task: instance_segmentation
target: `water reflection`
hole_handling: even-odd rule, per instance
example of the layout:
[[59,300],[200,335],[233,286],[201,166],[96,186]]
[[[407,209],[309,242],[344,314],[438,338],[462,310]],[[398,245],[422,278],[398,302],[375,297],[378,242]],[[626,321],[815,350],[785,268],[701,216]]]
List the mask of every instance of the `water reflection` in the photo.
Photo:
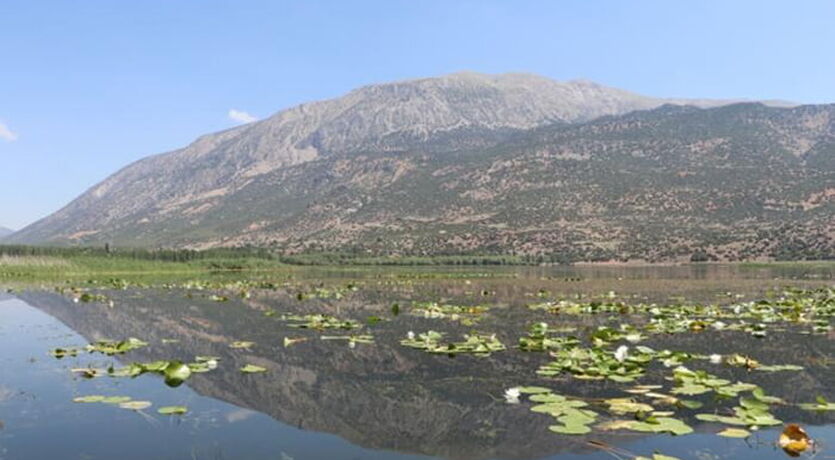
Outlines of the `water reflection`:
[[[108,292],[116,306],[77,304],[58,294],[34,290],[18,295],[21,300],[65,324],[78,336],[54,324],[51,329],[14,331],[8,319],[3,325],[3,357],[22,370],[24,354],[52,365],[26,367],[19,380],[3,373],[0,395],[8,394],[3,409],[16,388],[27,388],[31,403],[15,402],[14,410],[45,411],[29,419],[32,444],[66,430],[78,439],[104,439],[118,453],[120,438],[166,439],[171,458],[183,458],[184,451],[196,458],[391,458],[412,454],[454,459],[529,459],[558,455],[562,458],[612,458],[585,445],[587,439],[623,446],[645,455],[656,448],[687,458],[782,458],[769,444],[774,432],[763,433],[763,446],[699,434],[683,437],[598,433],[583,437],[561,437],[547,431],[549,418],[501,401],[504,389],[512,385],[544,383],[533,372],[549,359],[546,355],[510,350],[488,358],[431,356],[398,344],[408,331],[442,330],[455,337],[470,330],[471,326],[408,315],[406,308],[412,300],[441,300],[489,304],[495,307],[475,328],[496,333],[505,344],[514,344],[532,321],[570,322],[583,330],[601,325],[602,317],[558,318],[520,308],[539,288],[568,295],[615,287],[625,295],[659,299],[681,294],[716,301],[724,291],[759,293],[784,283],[740,278],[731,286],[720,285],[723,279],[697,277],[694,283],[667,282],[638,274],[623,282],[613,278],[570,281],[548,276],[478,280],[444,280],[420,283],[371,278],[363,282],[360,290],[342,299],[297,299],[298,286],[253,294],[250,298],[214,303],[203,293],[178,290],[135,290]],[[800,363],[806,367],[802,372],[749,375],[746,370],[724,368],[710,371],[734,380],[752,381],[791,402],[808,401],[818,394],[835,398],[831,384],[835,375],[827,362],[835,350],[832,340],[786,332],[757,339],[741,333],[714,333],[654,337],[647,345],[705,353],[746,353],[765,363]],[[168,389],[154,375],[132,380],[117,379],[73,380],[67,368],[78,365],[103,365],[114,360],[88,354],[63,364],[59,373],[44,352],[55,346],[82,345],[95,339],[138,337],[152,345],[126,354],[122,361],[193,360],[195,356],[219,356],[221,364],[214,372],[194,375],[182,388]],[[317,333],[289,328],[265,311],[330,312],[363,322],[373,314],[386,320],[368,328],[377,343],[350,348],[343,342],[317,340]],[[138,391],[158,405],[185,404],[193,410],[183,427],[174,419],[150,422],[127,411],[66,403],[76,394],[92,394],[115,389],[120,392]],[[586,397],[621,396],[622,384],[557,379],[546,384],[562,393]],[[790,407],[775,411],[780,419],[814,425],[832,424],[833,415],[804,412]],[[306,439],[289,450],[277,450],[276,432]],[[72,427],[88,417],[96,420],[103,431],[80,433]],[[248,363],[268,368],[267,374],[244,375],[237,370]],[[642,383],[664,383],[668,372],[661,368],[642,379]],[[147,458],[161,458],[158,441],[140,452]],[[285,349],[283,337],[311,337],[309,341]],[[231,349],[229,343],[240,340],[256,342],[251,349]],[[29,313],[18,313],[15,322],[38,324]],[[689,420],[698,431],[714,433],[716,428]],[[811,428],[812,435],[831,437],[831,429]],[[82,448],[72,457],[51,451],[48,458],[81,458]],[[404,314],[392,315],[391,303],[402,303]],[[25,455],[11,456],[8,450],[0,458],[37,458]],[[165,429],[145,427],[154,423],[166,423]],[[99,450],[91,458],[109,458]],[[269,423],[261,413],[282,423]],[[242,451],[229,448],[250,445]]]

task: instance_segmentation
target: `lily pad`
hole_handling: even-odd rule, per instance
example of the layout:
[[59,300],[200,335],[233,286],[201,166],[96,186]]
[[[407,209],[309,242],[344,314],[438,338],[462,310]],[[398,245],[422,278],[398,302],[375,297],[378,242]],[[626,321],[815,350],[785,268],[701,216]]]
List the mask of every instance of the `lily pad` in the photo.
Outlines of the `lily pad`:
[[659,433],[664,433],[664,432],[676,435],[685,435],[693,432],[692,428],[683,422],[677,419],[668,417],[658,417],[656,418],[649,418],[644,421],[634,421],[629,425],[629,429],[636,431]]
[[717,433],[717,435],[725,437],[734,438],[748,438],[751,434],[750,432],[744,429],[734,428],[727,428],[722,431]]
[[165,415],[181,415],[187,413],[188,411],[187,407],[183,406],[165,406],[160,408],[156,411],[160,414]]
[[74,398],[72,402],[81,403],[93,403],[102,402],[106,397],[99,395],[90,395],[88,396],[83,396]]
[[151,406],[153,404],[148,401],[128,401],[119,404],[119,407],[123,409],[132,410],[136,411],[145,409]]
[[173,387],[177,387],[190,377],[192,372],[190,367],[178,361],[172,361],[164,368],[163,373],[166,384]]
[[246,364],[246,365],[240,368],[240,371],[244,373],[262,373],[267,371],[267,369],[263,367],[251,364]]
[[590,433],[592,431],[590,427],[586,425],[552,425],[548,427],[551,431],[562,434],[577,435]]

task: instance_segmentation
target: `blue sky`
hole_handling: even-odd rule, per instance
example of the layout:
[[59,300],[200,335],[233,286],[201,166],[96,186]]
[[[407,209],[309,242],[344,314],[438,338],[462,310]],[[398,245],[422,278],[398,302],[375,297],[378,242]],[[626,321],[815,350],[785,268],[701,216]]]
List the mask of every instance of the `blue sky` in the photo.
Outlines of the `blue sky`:
[[591,1],[391,0],[365,1],[61,0],[1,0],[0,5],[0,225],[19,228],[55,210],[114,171],[144,156],[181,147],[201,134],[230,127],[248,115],[262,117],[304,101],[334,97],[362,84],[468,70],[491,72],[525,71],[560,79],[584,78],[654,96],[777,98],[805,102],[835,102],[835,1]]

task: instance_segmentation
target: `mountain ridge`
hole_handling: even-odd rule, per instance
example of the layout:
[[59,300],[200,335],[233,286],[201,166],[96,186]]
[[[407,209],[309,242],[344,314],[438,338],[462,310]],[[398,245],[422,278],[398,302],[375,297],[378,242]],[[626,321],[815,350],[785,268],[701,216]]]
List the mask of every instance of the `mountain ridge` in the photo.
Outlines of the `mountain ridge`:
[[[626,215],[614,217],[610,206],[588,190],[619,188],[618,184],[604,183],[582,165],[595,164],[600,171],[619,165],[613,176],[629,173],[627,181],[656,181],[658,196],[670,195],[671,182],[651,177],[655,170],[688,165],[667,164],[663,156],[653,157],[654,163],[622,149],[653,150],[664,144],[675,151],[688,143],[695,154],[712,156],[730,146],[742,153],[735,159],[726,152],[715,158],[737,172],[772,162],[774,168],[791,168],[793,179],[778,171],[774,175],[793,181],[811,176],[827,213],[834,188],[825,187],[831,177],[832,106],[775,107],[760,103],[650,98],[584,81],[560,82],[524,74],[491,75],[460,73],[440,77],[366,86],[353,90],[341,98],[299,105],[257,122],[201,137],[185,148],[139,160],[112,175],[56,213],[14,234],[9,242],[198,247],[250,244],[273,246],[288,251],[349,249],[377,253],[446,253],[456,249],[455,238],[427,237],[428,229],[457,237],[457,251],[571,253],[571,259],[636,257],[645,259],[685,257],[679,248],[666,255],[612,249],[612,245],[628,246],[628,235],[607,242],[595,236],[592,249],[567,250],[578,243],[580,219],[629,232]],[[499,230],[529,219],[511,214],[547,197],[550,207],[561,208],[559,200],[567,199],[559,185],[573,180],[565,175],[573,167],[588,177],[569,200],[586,199],[574,205],[596,209],[601,213],[548,215],[545,223],[515,229],[533,234],[520,243]],[[477,168],[498,149],[502,161],[514,164],[507,173],[516,188],[497,183],[493,192],[478,185],[490,173]],[[814,253],[830,254],[832,236],[816,236]],[[443,168],[459,171],[472,182],[451,178],[445,184],[436,179],[445,176]],[[390,186],[395,183],[425,200],[415,204]],[[439,209],[451,206],[444,216],[418,210],[429,202]],[[533,177],[531,165],[551,168],[551,176]],[[769,220],[774,212],[758,201],[757,217]],[[570,235],[559,241],[541,236],[558,228]],[[712,164],[694,158],[696,173],[714,169]],[[807,172],[807,152],[820,151],[808,157],[823,170]],[[346,208],[367,217],[365,222],[344,214]],[[414,216],[425,228],[401,224]],[[387,207],[372,215],[366,211],[382,203]],[[495,190],[518,198],[512,204]],[[739,194],[738,199],[757,201],[757,197]],[[700,208],[691,203],[684,207],[694,212]],[[375,224],[386,231],[366,231]],[[536,189],[541,193],[528,196],[526,190]],[[417,244],[422,237],[436,243]],[[468,167],[486,176],[477,178]],[[774,256],[758,251],[754,257]],[[341,190],[327,188],[340,182]],[[540,150],[531,156],[532,144]],[[391,244],[371,243],[391,239]]]

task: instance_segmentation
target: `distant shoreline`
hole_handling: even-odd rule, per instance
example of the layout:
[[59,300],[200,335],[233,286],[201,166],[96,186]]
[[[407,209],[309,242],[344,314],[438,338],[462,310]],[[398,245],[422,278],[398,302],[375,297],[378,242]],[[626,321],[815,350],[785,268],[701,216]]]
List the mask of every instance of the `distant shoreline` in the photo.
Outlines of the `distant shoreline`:
[[324,270],[410,270],[425,271],[434,270],[458,273],[463,269],[488,271],[503,268],[569,270],[653,268],[709,268],[732,267],[745,269],[778,268],[822,269],[829,272],[835,272],[835,260],[699,262],[672,261],[652,262],[641,261],[619,262],[579,262],[571,264],[542,263],[519,256],[461,255],[456,256],[392,257],[376,257],[341,254],[304,254],[287,256],[256,248],[207,250],[203,251],[36,247],[22,246],[0,246],[0,281],[30,281],[85,278],[94,279],[107,279],[123,277],[167,277],[217,275],[261,275],[271,273],[285,273],[290,276],[299,269]]

